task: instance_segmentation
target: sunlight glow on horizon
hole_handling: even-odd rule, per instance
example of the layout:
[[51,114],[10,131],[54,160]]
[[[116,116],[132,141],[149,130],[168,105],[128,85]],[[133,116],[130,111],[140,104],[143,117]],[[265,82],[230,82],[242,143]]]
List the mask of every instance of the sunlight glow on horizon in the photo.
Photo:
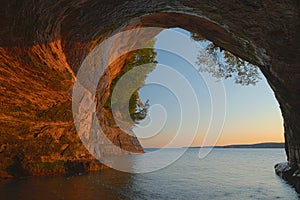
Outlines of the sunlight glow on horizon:
[[[261,72],[262,79],[254,86],[243,86],[235,84],[231,79],[223,81],[225,86],[226,92],[227,109],[224,127],[218,140],[216,145],[243,144],[250,144],[266,142],[284,142],[283,129],[283,121],[277,100],[275,98],[274,94]],[[168,92],[151,85],[147,86],[147,80],[163,78],[168,74],[163,74],[159,66],[154,71],[150,73],[146,81],[146,86],[140,89],[139,94],[144,103],[146,99],[150,99],[150,104],[162,102],[163,105],[168,105],[166,109],[168,113],[169,122],[160,134],[147,139],[139,140],[144,148],[161,148],[174,137],[178,121],[178,110],[174,98]],[[204,138],[204,132],[208,129],[210,115],[209,110],[209,102],[207,90],[200,76],[193,71],[184,60],[177,58],[173,58],[171,54],[159,51],[157,51],[158,54],[156,58],[158,62],[172,67],[177,70],[189,79],[195,91],[197,91],[198,98],[201,100],[200,111],[201,120],[199,129],[195,138],[191,146],[202,146],[202,142]],[[157,37],[156,43],[168,40],[169,43],[181,42],[173,39],[162,31]],[[192,55],[197,55],[198,51],[189,47],[187,44],[181,46]],[[190,34],[187,31],[175,28],[175,30],[185,34]],[[183,147],[182,143],[176,143],[173,147]],[[159,119],[161,116],[153,114],[152,119]],[[138,132],[139,128],[135,127],[133,131]],[[190,130],[186,130],[186,134],[191,134]],[[178,84],[174,79],[174,85]],[[145,122],[149,121],[146,116]],[[190,103],[186,101],[182,103]]]

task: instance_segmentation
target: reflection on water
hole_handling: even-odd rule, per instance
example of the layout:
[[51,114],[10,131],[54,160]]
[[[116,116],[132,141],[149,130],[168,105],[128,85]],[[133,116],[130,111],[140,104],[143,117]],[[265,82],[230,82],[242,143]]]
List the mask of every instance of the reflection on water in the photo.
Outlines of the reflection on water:
[[[61,177],[31,178],[19,180],[10,180],[0,185],[0,199],[88,199],[192,199],[290,199],[288,200],[298,199],[296,192],[288,185],[274,174],[273,167],[274,164],[281,161],[285,158],[284,149],[215,149],[207,158],[200,160],[198,158],[198,149],[189,149],[185,155],[172,165],[164,169],[155,172],[143,174],[135,174],[123,173],[112,170],[105,170],[101,172],[91,174],[72,177],[59,176]],[[169,149],[169,153],[176,151],[179,149]],[[148,162],[154,162],[153,159]],[[156,158],[159,160],[164,158]]]
[[125,196],[119,191],[130,189],[132,186],[132,174],[122,173],[112,170],[107,170],[100,173],[94,173],[86,175],[70,177],[61,176],[59,177],[40,177],[30,178],[19,180],[15,180],[7,181],[7,183],[1,183],[3,184],[0,190],[1,199],[115,199],[120,198]]

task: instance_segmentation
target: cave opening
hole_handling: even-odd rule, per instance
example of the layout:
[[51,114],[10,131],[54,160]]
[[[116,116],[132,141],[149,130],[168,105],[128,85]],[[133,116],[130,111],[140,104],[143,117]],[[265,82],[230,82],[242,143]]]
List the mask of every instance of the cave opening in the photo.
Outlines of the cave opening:
[[[142,152],[154,151],[143,147],[165,147],[164,139],[154,140],[158,136],[157,132],[166,130],[165,137],[173,143],[166,147],[180,147],[218,144],[248,143],[239,136],[249,136],[248,141],[282,141],[283,123],[284,118],[284,134],[287,162],[276,165],[275,171],[300,191],[299,177],[300,171],[299,100],[299,6],[295,1],[281,2],[263,2],[207,1],[141,1],[107,2],[90,0],[74,2],[34,2],[34,5],[13,2],[2,6],[2,22],[0,58],[2,65],[0,71],[2,93],[1,98],[1,133],[0,156],[2,161],[0,165],[0,177],[9,178],[27,175],[50,175],[96,171],[106,168],[103,164],[113,168],[106,160],[105,154],[117,154],[127,153],[137,155],[133,171],[137,169],[147,169],[138,172],[154,171],[158,168],[146,168],[155,164],[165,166],[161,155],[151,157],[144,163],[139,161]],[[198,199],[198,189],[207,184],[202,192],[209,200],[213,197],[272,199],[277,198],[294,198],[289,190],[282,189],[273,177],[272,165],[286,159],[282,148],[280,153],[273,151],[264,155],[253,151],[225,154],[216,152],[204,170],[212,169],[206,178],[198,166],[197,160],[185,159],[175,171],[162,171],[153,177],[132,175],[133,179],[148,177],[122,192],[127,195],[131,188],[142,199],[149,185],[147,180],[156,180],[153,190],[161,194],[150,193],[150,199],[168,191],[168,197],[178,198],[178,194]],[[78,72],[88,56],[96,46],[119,33],[125,33],[108,49],[101,52],[100,60],[116,50],[115,60],[104,74],[101,80],[93,82],[99,74],[92,67],[83,75],[89,75],[82,83],[82,88],[81,93],[74,92],[73,87],[80,78]],[[201,53],[190,54],[190,47],[178,54],[182,57],[158,47],[164,43],[160,39],[168,30],[178,32],[201,47]],[[228,128],[231,134],[230,141],[221,136],[210,134],[185,137],[167,135],[175,129],[186,126],[180,132],[187,136],[188,129],[201,130],[205,125],[214,128],[210,133],[217,133]],[[93,129],[89,129],[91,124],[99,122],[109,140],[107,141]],[[189,187],[188,193],[175,183],[179,180],[190,186],[198,183],[197,188]],[[135,38],[125,34],[128,30],[135,30],[132,36],[142,34],[142,44],[137,43]],[[179,49],[184,50],[186,42],[174,39],[168,46],[181,45]],[[274,122],[269,117],[272,113],[269,109],[273,104],[278,117]],[[260,126],[262,133],[254,137],[250,129]],[[76,119],[76,108],[84,114],[78,126]],[[235,122],[233,131],[226,126],[226,117]],[[205,158],[206,153],[188,149],[200,158]],[[121,56],[117,55],[126,45],[132,49]],[[143,35],[139,30],[152,27],[158,28]],[[182,176],[169,180],[167,172]],[[119,91],[130,88],[130,93],[114,92],[119,86]],[[82,102],[92,105],[85,108],[80,106]],[[208,123],[198,127],[197,120]],[[185,112],[177,118],[181,106]],[[246,116],[255,116],[254,121],[247,120]],[[126,106],[118,105],[116,99],[121,100]],[[275,131],[267,128],[266,124],[271,124]],[[237,66],[244,66],[232,68],[225,61]],[[135,83],[126,87],[126,76],[128,82]],[[133,49],[145,44],[147,48]],[[253,68],[243,60],[259,67]],[[188,166],[198,170],[190,172]],[[237,111],[230,115],[230,108]],[[189,62],[193,54],[195,62]],[[215,100],[209,102],[207,95]],[[272,100],[264,101],[267,95]],[[218,122],[216,126],[208,120]],[[244,135],[237,129],[242,127]],[[250,153],[257,153],[252,159]],[[91,194],[99,188],[92,188]],[[25,190],[21,186],[20,195]],[[158,117],[166,119],[155,121]],[[169,151],[167,157],[173,158]],[[147,138],[153,141],[147,144]],[[154,38],[154,42],[146,43]],[[90,75],[89,70],[96,73]],[[212,191],[214,196],[206,192]],[[225,170],[222,166],[229,165]],[[172,83],[172,77],[177,77]],[[252,104],[258,102],[260,106]],[[237,59],[234,55],[244,60]]]
[[[110,65],[99,82],[96,97],[98,98],[96,107],[100,123],[109,141],[109,152],[118,153],[127,152],[138,153],[143,152],[142,148],[159,148],[204,147],[223,146],[235,144],[242,145],[258,143],[262,145],[283,147],[283,121],[278,103],[261,67],[264,63],[260,54],[252,43],[248,42],[241,46],[235,36],[226,29],[206,19],[193,15],[178,13],[156,13],[136,18],[122,26],[118,33],[113,33],[112,36],[116,42],[108,52],[112,54],[109,58]],[[96,153],[92,154],[96,157],[101,154],[106,153],[108,149],[103,149]],[[200,150],[199,156],[203,158],[210,152]],[[110,144],[117,145],[115,149]],[[116,132],[115,127],[121,129]]]
[[[160,148],[165,146],[176,148],[185,146],[181,142],[187,138],[194,132],[190,127],[189,122],[195,120],[190,112],[188,115],[189,119],[180,124],[182,104],[189,104],[189,98],[181,100],[171,88],[180,88],[183,92],[182,96],[189,96],[185,93],[191,92],[183,87],[166,66],[167,66],[184,76],[189,83],[196,95],[197,105],[200,111],[199,126],[191,146],[218,146],[234,144],[277,143],[284,143],[283,128],[283,120],[279,105],[272,90],[263,74],[257,66],[251,64],[244,60],[217,46],[210,41],[199,35],[180,28],[163,29],[154,39],[153,52],[156,61],[151,70],[146,72],[147,76],[144,77],[144,85],[136,91],[138,95],[136,111],[140,111],[142,102],[146,102],[148,107],[147,114],[141,119],[135,120],[135,125],[132,127],[134,132],[144,148]],[[223,83],[226,97],[224,102],[217,102],[226,104],[226,114],[220,136],[216,142],[204,142],[205,136],[210,132],[209,127],[211,123],[214,107],[211,95],[209,89],[212,89],[206,84],[210,84],[203,76],[210,76],[211,81],[219,82]],[[188,62],[185,57],[172,52],[160,49],[161,43],[165,43],[168,45],[177,45],[189,54],[193,63]],[[168,142],[172,140],[176,136],[179,125],[185,127],[181,130],[184,132],[178,142],[168,146]],[[185,36],[190,38],[191,42],[186,40],[182,40],[171,32],[176,31]],[[196,42],[199,46],[193,46],[192,42]],[[188,107],[185,109],[192,109]]]
[[[143,147],[164,147],[204,146],[260,143],[269,142],[280,143],[284,142],[283,133],[283,120],[279,105],[265,77],[259,68],[226,50],[197,33],[181,28],[191,26],[189,19],[188,23],[176,28],[166,28],[162,29],[150,37],[146,48],[133,51],[130,59],[126,61],[121,72],[115,78],[110,86],[110,97],[105,101],[104,108],[115,107],[113,114],[110,118],[114,117],[117,124],[124,130],[132,129]],[[170,70],[175,70],[187,80],[196,96],[198,108],[201,112],[197,131],[190,131],[189,123],[198,117],[187,114],[188,121],[182,124],[180,112],[181,105],[176,96],[168,89],[166,84],[171,84],[173,88],[179,88],[183,91],[187,91],[176,78],[172,78]],[[213,112],[213,102],[209,100],[212,96],[206,77],[210,77],[210,81],[222,83],[225,91],[225,97],[219,98],[224,101],[217,104],[224,104],[226,108],[222,108],[226,114],[221,114],[218,130],[213,131],[220,133],[224,130],[224,134],[217,143],[220,136],[214,133],[214,140],[209,142],[203,142],[208,135],[211,124]],[[183,125],[187,126],[181,131],[185,132],[185,138],[181,136],[180,141],[188,140],[186,136],[188,132],[198,132],[194,134],[192,143],[181,144],[176,142],[169,146],[167,141],[171,141],[177,133],[176,129]],[[129,85],[137,85],[129,100],[122,94],[114,95],[114,89],[117,85],[117,90],[123,91],[134,86]],[[145,26],[154,25],[148,21],[153,18],[146,15],[146,20],[142,17],[137,24]],[[164,46],[181,49],[178,53],[166,50]],[[168,27],[168,23],[164,14],[165,22],[159,26]],[[119,107],[114,105],[118,104],[117,101],[123,101]],[[123,74],[125,78],[118,84]],[[188,104],[189,100],[185,98],[184,103]],[[160,85],[161,80],[168,81]],[[164,19],[160,16],[153,19]],[[181,50],[185,54],[179,56]],[[160,130],[164,134],[157,134]],[[177,36],[174,32],[183,36]],[[253,127],[258,127],[255,131]],[[215,105],[215,109],[219,107]]]

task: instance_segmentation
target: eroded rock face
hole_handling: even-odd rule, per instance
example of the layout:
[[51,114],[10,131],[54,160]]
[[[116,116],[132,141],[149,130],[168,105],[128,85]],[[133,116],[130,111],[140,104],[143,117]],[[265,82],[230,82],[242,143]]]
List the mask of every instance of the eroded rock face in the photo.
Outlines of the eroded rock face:
[[[103,167],[95,161],[79,140],[72,118],[71,99],[72,87],[78,70],[85,57],[97,44],[118,31],[139,26],[181,27],[193,32],[199,33],[223,48],[259,66],[269,82],[280,104],[285,123],[286,150],[290,167],[296,168],[300,167],[300,135],[299,131],[300,103],[299,87],[300,73],[300,17],[299,13],[300,5],[295,0],[282,1],[278,0],[254,1],[244,0],[237,2],[233,0],[224,1],[210,0],[186,0],[144,1],[140,0],[130,1],[81,0],[67,1],[32,1],[6,0],[1,2],[0,11],[0,23],[1,27],[0,36],[0,122],[1,126],[0,137],[0,176],[4,177],[25,175],[29,174],[34,175],[57,173],[65,173],[69,171],[99,170]],[[117,142],[128,150],[138,152],[143,151],[135,137],[126,136],[117,128],[108,127],[108,132],[119,138]],[[112,74],[118,74],[123,66],[122,61],[114,66],[114,70],[99,84],[103,86],[103,97],[108,97],[107,88],[114,77]]]

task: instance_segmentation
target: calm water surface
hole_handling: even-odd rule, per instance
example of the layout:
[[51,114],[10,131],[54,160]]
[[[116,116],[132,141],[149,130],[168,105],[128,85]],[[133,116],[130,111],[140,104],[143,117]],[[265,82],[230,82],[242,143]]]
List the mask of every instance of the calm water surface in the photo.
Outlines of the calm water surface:
[[[24,200],[35,199],[98,199],[186,199],[281,199],[285,199],[289,200],[298,199],[297,192],[274,174],[273,166],[277,163],[285,160],[285,154],[283,149],[215,149],[203,160],[198,159],[198,149],[189,149],[179,160],[168,167],[155,172],[144,174],[133,174],[123,173],[112,170],[106,170],[101,172],[85,175],[70,177],[63,176],[57,177],[31,178],[19,180],[10,180],[0,184],[0,199],[20,199]],[[177,149],[170,149],[168,153],[172,154]]]

